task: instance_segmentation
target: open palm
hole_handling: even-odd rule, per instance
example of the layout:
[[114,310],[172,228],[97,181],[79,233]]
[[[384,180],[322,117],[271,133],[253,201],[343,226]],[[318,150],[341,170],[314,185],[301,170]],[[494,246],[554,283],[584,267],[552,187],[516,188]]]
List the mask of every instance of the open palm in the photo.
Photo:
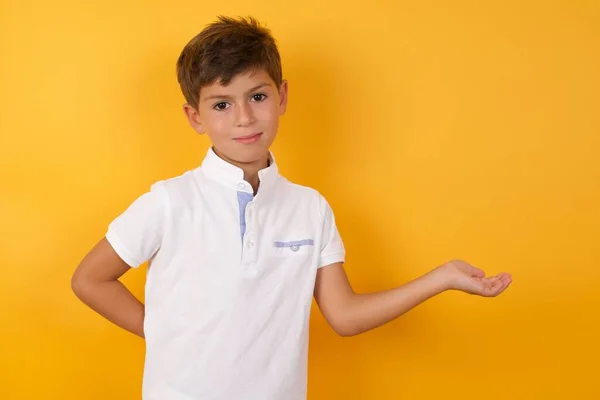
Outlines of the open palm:
[[445,264],[441,267],[447,275],[449,280],[451,289],[460,290],[467,293],[487,297],[495,297],[504,291],[512,283],[512,276],[508,273],[500,273],[494,276],[486,277],[484,271],[460,260],[454,260]]

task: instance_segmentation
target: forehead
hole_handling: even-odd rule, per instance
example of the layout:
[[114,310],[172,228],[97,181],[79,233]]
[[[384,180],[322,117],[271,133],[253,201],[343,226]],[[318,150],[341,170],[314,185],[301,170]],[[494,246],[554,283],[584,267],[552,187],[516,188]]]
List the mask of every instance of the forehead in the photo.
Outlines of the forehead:
[[275,83],[267,72],[263,69],[248,71],[235,75],[226,85],[219,81],[213,82],[212,84],[202,87],[200,91],[200,99],[217,95],[226,95],[230,96],[246,94],[248,90],[264,84],[268,84],[275,88]]

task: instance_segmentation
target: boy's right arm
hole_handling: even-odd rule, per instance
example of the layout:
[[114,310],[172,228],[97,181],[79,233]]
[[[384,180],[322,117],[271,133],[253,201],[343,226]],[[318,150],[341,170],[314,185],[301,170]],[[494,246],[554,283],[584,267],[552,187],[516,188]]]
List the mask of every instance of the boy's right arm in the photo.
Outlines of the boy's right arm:
[[95,311],[118,326],[143,338],[144,334],[143,326],[145,311],[144,305],[119,281],[120,277],[132,267],[123,261],[115,251],[106,238],[103,238],[84,258],[73,274],[71,282],[72,289],[80,300]]

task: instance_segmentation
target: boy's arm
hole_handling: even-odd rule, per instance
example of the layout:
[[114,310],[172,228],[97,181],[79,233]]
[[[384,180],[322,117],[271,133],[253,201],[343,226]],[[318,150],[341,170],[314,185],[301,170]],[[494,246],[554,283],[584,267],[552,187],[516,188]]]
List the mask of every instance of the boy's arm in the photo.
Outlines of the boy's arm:
[[103,238],[84,258],[73,274],[71,282],[72,289],[78,298],[95,311],[118,326],[144,338],[143,322],[144,318],[144,306],[118,279],[131,268],[119,257],[106,238]]
[[350,336],[362,333],[382,325],[400,316],[426,300],[447,290],[459,290],[472,294],[489,297],[496,296],[506,289],[511,282],[511,275],[504,273],[486,278],[484,272],[462,261],[454,260],[434,269],[412,281],[393,289],[367,294],[355,294],[344,271],[342,263],[337,263],[318,269],[315,287],[315,299],[325,318],[332,328],[339,334],[343,336]]

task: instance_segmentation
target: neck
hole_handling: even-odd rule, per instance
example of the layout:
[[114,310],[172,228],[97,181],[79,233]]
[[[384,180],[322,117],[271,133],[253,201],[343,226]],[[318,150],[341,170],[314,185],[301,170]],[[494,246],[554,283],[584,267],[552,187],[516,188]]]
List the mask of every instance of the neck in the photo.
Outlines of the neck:
[[262,169],[266,168],[270,165],[269,154],[258,160],[246,163],[242,162],[235,161],[226,157],[215,149],[215,153],[221,158],[225,161],[243,170],[244,174],[244,180],[252,186],[255,196],[257,192],[259,185],[259,179],[258,172]]

